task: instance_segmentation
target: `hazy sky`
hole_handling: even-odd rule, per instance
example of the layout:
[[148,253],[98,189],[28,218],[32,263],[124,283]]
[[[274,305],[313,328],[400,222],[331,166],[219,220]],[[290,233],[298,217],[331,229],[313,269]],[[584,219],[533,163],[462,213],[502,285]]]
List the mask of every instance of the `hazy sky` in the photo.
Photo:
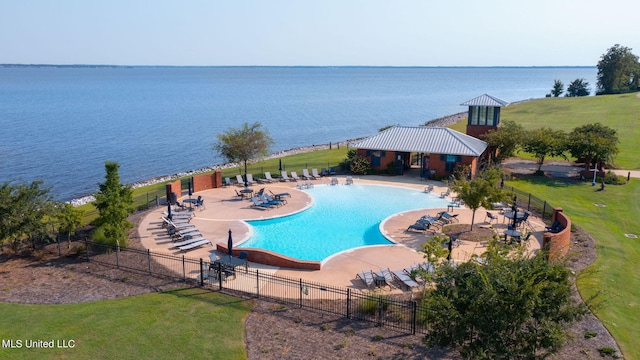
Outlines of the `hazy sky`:
[[262,1],[166,0],[0,0],[0,63],[156,65],[323,65],[424,66],[513,66],[575,65],[594,66],[607,49],[617,43],[632,48],[635,55],[640,54],[639,0],[446,0],[356,0],[268,0]]

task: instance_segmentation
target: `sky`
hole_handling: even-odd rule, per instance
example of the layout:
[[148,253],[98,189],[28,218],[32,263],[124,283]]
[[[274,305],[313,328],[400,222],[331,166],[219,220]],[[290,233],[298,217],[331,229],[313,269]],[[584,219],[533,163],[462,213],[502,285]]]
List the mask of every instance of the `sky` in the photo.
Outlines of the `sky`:
[[106,1],[80,0],[0,0],[0,64],[78,64],[211,66],[595,66],[603,54],[616,43],[631,48],[634,54],[640,54],[640,33],[637,16],[640,5],[639,0],[449,0],[445,1],[413,0],[269,0],[259,1],[237,0],[110,0]]

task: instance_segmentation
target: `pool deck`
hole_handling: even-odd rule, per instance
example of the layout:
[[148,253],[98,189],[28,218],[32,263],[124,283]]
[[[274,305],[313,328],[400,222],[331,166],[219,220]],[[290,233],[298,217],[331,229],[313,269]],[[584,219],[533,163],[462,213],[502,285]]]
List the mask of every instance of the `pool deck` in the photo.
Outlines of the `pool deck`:
[[[231,228],[235,246],[251,237],[251,229],[243,220],[264,219],[286,215],[301,211],[312,204],[312,198],[303,191],[296,189],[296,182],[274,182],[269,184],[257,184],[251,187],[256,191],[263,187],[268,194],[270,189],[273,193],[289,192],[292,196],[284,198],[289,202],[284,206],[268,210],[252,207],[252,201],[237,199],[235,191],[242,188],[234,186],[209,190],[197,193],[193,197],[202,196],[205,206],[204,210],[194,210],[195,216],[191,221],[214,246],[207,245],[184,253],[172,247],[172,240],[161,226],[163,213],[167,207],[160,207],[151,211],[142,218],[138,227],[138,232],[142,245],[154,251],[208,260],[211,253],[216,253],[215,243],[227,244],[228,230]],[[363,284],[355,275],[364,270],[377,270],[381,268],[402,269],[424,261],[422,254],[416,251],[434,233],[406,231],[407,227],[426,214],[434,215],[447,208],[408,211],[390,216],[382,225],[385,236],[397,244],[393,245],[370,246],[344,251],[323,261],[321,270],[307,271],[279,268],[250,262],[250,267],[286,276],[337,286],[365,289]],[[438,181],[426,181],[420,178],[405,175],[392,177],[388,176],[367,176],[363,178],[353,177],[355,184],[372,184],[401,186],[422,191],[430,184],[434,185],[433,193],[439,195],[446,190],[445,184]],[[456,261],[468,261],[473,254],[480,254],[486,250],[486,244],[461,240],[461,244],[453,249],[452,258]],[[527,244],[528,251],[536,251],[540,249],[544,227],[542,220],[530,217],[529,221],[534,227],[536,231]],[[455,207],[451,212],[458,215],[459,223],[470,225],[473,211],[464,207]],[[474,226],[491,226],[485,220],[485,211],[482,207],[476,211]],[[507,226],[502,215],[498,215],[498,223],[492,226],[500,232]],[[330,178],[322,178],[312,181],[315,186],[329,185]],[[345,177],[339,177],[340,186],[345,186]]]

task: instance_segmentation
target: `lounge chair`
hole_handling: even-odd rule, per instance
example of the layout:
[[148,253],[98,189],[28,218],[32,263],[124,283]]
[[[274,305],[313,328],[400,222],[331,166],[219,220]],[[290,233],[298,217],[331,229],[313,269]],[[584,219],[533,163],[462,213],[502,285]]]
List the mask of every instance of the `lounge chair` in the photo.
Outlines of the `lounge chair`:
[[198,237],[192,237],[179,242],[174,243],[173,246],[178,248],[189,245],[193,243],[201,241],[206,239],[205,238],[200,236]]
[[265,172],[264,174],[265,178],[261,179],[258,179],[259,182],[263,182],[270,183],[274,181],[274,180],[271,175],[270,172]]
[[449,223],[456,223],[460,221],[457,218],[458,214],[449,214],[449,213],[445,211],[442,211],[438,213],[438,218],[436,219],[441,219],[446,222]]
[[380,270],[375,272],[376,275],[380,277],[384,277],[385,281],[390,287],[394,280],[393,276],[390,271],[389,268],[381,268]]
[[272,192],[270,189],[269,191],[271,194],[275,199],[279,199],[281,200],[284,196],[291,197],[290,193],[286,192],[278,193],[277,194]]
[[252,206],[255,207],[265,209],[269,209],[273,208],[274,205],[269,204],[260,202],[257,197],[252,197],[250,198],[253,204]]
[[[195,214],[191,212],[186,211],[184,212],[172,212],[172,217],[174,220],[179,219],[191,219]],[[169,215],[167,211],[164,211],[164,215],[168,218],[168,214]]]
[[305,187],[308,188],[312,188],[314,186],[312,182],[309,180],[305,180]]
[[223,187],[230,186],[232,185],[232,183],[229,177],[225,177],[224,180]]
[[424,191],[427,193],[431,193],[434,189],[434,185],[431,184],[427,186]]
[[197,237],[202,235],[198,229],[194,227],[193,228],[189,228],[177,231],[172,235],[177,239],[181,239],[186,240],[189,238]]
[[242,175],[238,174],[237,176],[236,174],[237,186],[244,186],[244,182],[245,183],[243,178]]
[[353,183],[353,178],[351,176],[347,176],[346,181],[346,185],[352,185]]
[[451,194],[451,190],[449,189],[445,190],[447,191],[441,193],[440,196],[442,198],[444,198],[450,195]]
[[326,168],[321,168],[321,173],[320,171],[321,176],[328,176],[329,174],[329,173]]
[[402,270],[395,270],[390,272],[394,275],[394,277],[398,280],[409,289],[412,289],[419,286],[419,284],[414,280],[406,273]]
[[296,180],[292,178],[287,175],[287,171],[283,171],[281,172],[281,176],[284,182],[285,181],[294,181]]
[[303,173],[302,177],[305,179],[310,179],[308,180],[315,179],[315,177],[309,174],[308,170],[306,167],[304,170],[303,168]]
[[563,230],[564,228],[557,220],[556,221],[555,220],[551,226],[552,227],[545,227],[545,231],[553,233],[557,233]]
[[180,246],[179,249],[182,251],[186,251],[202,246],[206,244],[211,244],[210,240],[204,239],[197,242],[192,243],[184,246]]
[[359,278],[367,287],[371,287],[375,286],[375,280],[373,274],[371,270],[367,270],[357,274],[357,278]]
[[429,231],[430,229],[430,225],[429,223],[417,222],[417,223],[410,225],[409,226],[406,230],[407,231],[411,230],[424,231]]
[[269,200],[263,194],[257,196],[262,202],[262,204],[267,204],[275,206],[282,206],[283,204],[283,203],[276,200],[271,201]]
[[334,169],[335,168],[330,167],[332,168],[329,168],[329,172],[328,170],[329,175],[336,175],[336,173]]
[[495,219],[496,223],[498,222],[498,217],[487,211],[486,213],[485,220],[486,221],[487,217],[489,220],[490,225]]
[[295,171],[291,171],[290,176],[294,181],[300,181],[301,179],[297,174]]
[[338,177],[333,176],[331,179],[331,183],[329,184],[334,185],[338,185],[339,183],[338,179],[336,178]]
[[257,183],[253,178],[253,175],[251,174],[246,174],[247,183],[250,185],[253,185]]
[[302,189],[306,188],[305,184],[304,183],[300,181],[296,181],[296,188],[298,189]]
[[313,168],[312,171],[312,176],[316,179],[321,177],[321,176],[318,172],[317,168]]
[[286,205],[287,201],[283,199],[281,198],[283,197],[277,198],[273,198],[268,194],[264,194],[265,198],[270,202],[275,202],[273,201],[279,202],[284,205],[285,203]]

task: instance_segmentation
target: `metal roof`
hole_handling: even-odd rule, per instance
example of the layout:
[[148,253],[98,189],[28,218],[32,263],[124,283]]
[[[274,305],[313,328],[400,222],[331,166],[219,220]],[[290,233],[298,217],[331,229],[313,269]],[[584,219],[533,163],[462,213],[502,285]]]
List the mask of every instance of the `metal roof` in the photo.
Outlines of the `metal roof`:
[[487,94],[483,94],[483,95],[467,101],[461,104],[463,106],[482,106],[501,107],[505,107],[509,105],[509,102]]
[[448,128],[440,127],[426,127],[422,126],[416,127],[395,126],[378,134],[352,144],[349,146],[362,149],[393,151],[427,153],[470,156],[480,156],[487,147],[487,143],[483,141],[473,137]]

